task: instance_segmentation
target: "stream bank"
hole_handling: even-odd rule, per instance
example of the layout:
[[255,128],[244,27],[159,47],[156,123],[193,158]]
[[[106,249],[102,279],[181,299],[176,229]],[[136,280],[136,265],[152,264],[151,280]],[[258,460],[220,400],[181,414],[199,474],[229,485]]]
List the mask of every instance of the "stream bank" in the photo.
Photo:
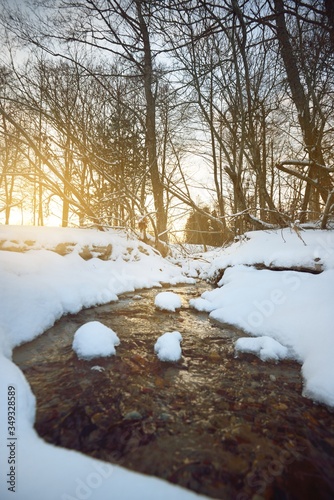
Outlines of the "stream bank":
[[[154,298],[160,289],[143,290],[121,296],[119,301],[63,317],[56,325],[40,337],[16,349],[13,358],[23,371],[37,399],[36,430],[45,440],[147,474],[154,475],[214,498],[229,499],[328,499],[334,497],[334,441],[333,412],[302,397],[302,384],[299,364],[285,360],[277,364],[265,363],[250,355],[234,356],[234,343],[243,333],[231,327],[223,327],[210,323],[206,314],[189,309],[188,301],[208,288],[208,284],[200,282],[195,286],[185,285],[167,288],[181,295],[184,307],[175,314],[154,309]],[[95,319],[115,330],[121,341],[115,357],[87,361],[79,360],[72,349],[73,335],[79,326]],[[183,357],[179,363],[161,363],[154,354],[153,347],[156,340],[162,333],[175,330],[181,331]]]

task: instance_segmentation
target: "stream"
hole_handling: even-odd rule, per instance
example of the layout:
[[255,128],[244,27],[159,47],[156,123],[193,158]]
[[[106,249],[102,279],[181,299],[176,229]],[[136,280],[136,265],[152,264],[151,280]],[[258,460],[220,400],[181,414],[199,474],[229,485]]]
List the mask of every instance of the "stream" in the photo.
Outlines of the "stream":
[[[183,307],[179,312],[172,313],[155,310],[154,297],[161,289],[142,290],[122,295],[118,301],[65,316],[40,337],[15,349],[13,360],[23,371],[37,399],[36,431],[47,441],[140,472],[156,476],[213,498],[230,500],[293,499],[334,499],[334,423],[332,411],[303,397],[300,365],[291,361],[282,361],[278,364],[262,361],[249,354],[234,355],[234,342],[244,333],[232,327],[210,323],[207,314],[189,309],[188,300],[198,296],[211,286],[203,282],[193,285],[182,285],[163,289],[174,291],[182,297]],[[116,356],[88,361],[79,360],[72,349],[73,334],[83,324],[92,320],[101,322],[115,331],[121,340]],[[181,361],[177,363],[163,363],[154,355],[154,343],[162,333],[179,330],[183,336]]]

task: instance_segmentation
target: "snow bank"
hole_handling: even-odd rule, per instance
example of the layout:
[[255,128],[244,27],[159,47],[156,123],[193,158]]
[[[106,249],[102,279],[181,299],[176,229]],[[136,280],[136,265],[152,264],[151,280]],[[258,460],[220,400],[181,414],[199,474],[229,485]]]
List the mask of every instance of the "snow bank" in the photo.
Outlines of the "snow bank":
[[[156,255],[151,248],[134,240],[130,240],[124,236],[115,235],[116,244],[110,233],[107,241],[112,243],[113,249],[112,260],[105,261],[95,258],[85,261],[75,252],[62,256],[50,250],[31,250],[25,253],[0,251],[0,324],[3,328],[5,337],[0,343],[7,343],[10,348],[32,339],[52,326],[62,315],[78,313],[82,308],[95,306],[117,300],[119,294],[142,288],[161,287],[161,283],[194,283],[193,279],[184,276],[180,268]],[[81,244],[94,242],[94,236],[100,241],[100,231],[88,230],[67,230],[65,238],[74,241],[78,231],[81,235]],[[37,234],[36,228],[24,228],[25,237],[29,235],[28,229],[33,230],[33,237]],[[5,235],[6,231],[1,227],[0,237]],[[20,228],[16,228],[18,241],[20,238]],[[44,242],[45,234],[45,228],[41,228]],[[52,238],[52,245],[56,245],[56,240]]]
[[[200,498],[196,494],[155,478],[142,475],[99,461],[76,452],[56,447],[46,443],[38,437],[33,428],[35,417],[35,398],[21,370],[10,361],[12,349],[17,345],[30,340],[42,333],[64,314],[77,312],[82,308],[117,300],[117,294],[141,288],[159,286],[162,282],[171,284],[194,281],[183,276],[179,268],[156,255],[151,248],[117,233],[102,233],[98,231],[45,228],[7,227],[1,226],[0,237],[3,249],[8,239],[8,248],[29,242],[32,249],[25,253],[0,251],[0,419],[2,423],[8,422],[7,398],[10,392],[16,403],[15,418],[10,427],[2,425],[0,433],[0,500],[16,499],[21,500],[69,500],[88,498],[95,500],[120,500],[129,499],[148,500],[177,498],[181,500]],[[86,245],[112,244],[111,260],[105,261],[96,258],[86,261],[79,256],[78,249]],[[63,257],[49,250],[63,241],[73,243],[73,252]],[[7,463],[10,456],[14,463]],[[12,481],[14,490],[9,490]]]
[[72,347],[79,358],[89,360],[98,357],[107,357],[116,354],[115,346],[119,345],[120,341],[116,333],[111,329],[97,321],[90,321],[80,327],[75,333]]
[[174,312],[178,309],[181,308],[182,304],[181,297],[177,294],[173,292],[160,292],[155,298],[155,306],[160,309],[163,310]]
[[182,355],[182,352],[180,344],[182,340],[182,335],[177,330],[172,332],[167,332],[158,338],[157,342],[155,343],[154,350],[161,361],[168,362],[176,362],[180,360]]
[[92,255],[94,257],[102,253],[106,259],[108,253],[111,260],[115,260],[120,257],[130,261],[140,260],[141,254],[152,255],[156,254],[153,248],[129,236],[125,231],[109,229],[105,231],[101,231],[93,229],[87,230],[75,228],[19,226],[5,226],[0,226],[0,247],[4,250],[10,249],[15,251],[40,250],[50,250],[55,251],[63,255],[69,252],[86,256]]
[[192,276],[208,279],[215,278],[219,271],[228,267],[242,264],[247,265],[262,264],[268,267],[297,267],[330,269],[334,269],[334,231],[310,229],[302,231],[298,234],[292,229],[287,228],[282,230],[260,231],[251,231],[240,237],[238,241],[227,247],[215,249],[209,252],[198,254],[197,259],[189,262],[189,259],[179,260],[185,271],[190,270]]
[[264,336],[256,338],[241,338],[236,341],[235,346],[235,352],[237,356],[239,352],[247,353],[251,353],[257,355],[263,361],[272,360],[287,359],[289,356],[289,350],[278,342],[272,338],[267,336]]
[[[233,245],[227,250],[223,250],[220,257],[215,256],[210,266],[209,274],[213,275],[226,266],[233,266],[226,269],[217,289],[205,292],[201,297],[190,301],[190,305],[198,310],[208,312],[210,318],[216,321],[237,326],[252,336],[272,338],[288,351],[271,344],[268,351],[268,340],[244,340],[237,344],[237,349],[244,347],[266,359],[272,355],[274,359],[284,358],[286,354],[301,363],[304,382],[303,394],[314,400],[334,407],[334,331],[333,327],[334,279],[334,231],[305,231],[300,234],[306,244],[293,232],[286,230],[282,231],[248,233],[249,239]],[[314,263],[320,264],[324,270],[321,274],[315,274],[293,271],[282,271],[260,270],[248,265],[260,262],[285,268],[292,266],[301,267],[314,267]]]

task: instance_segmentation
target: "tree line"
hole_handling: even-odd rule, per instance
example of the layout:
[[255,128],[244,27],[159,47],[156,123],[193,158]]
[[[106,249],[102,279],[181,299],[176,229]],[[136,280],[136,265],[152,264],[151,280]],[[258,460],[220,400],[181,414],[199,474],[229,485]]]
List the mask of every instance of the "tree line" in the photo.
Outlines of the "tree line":
[[20,206],[33,213],[33,223],[42,225],[47,214],[57,203],[63,227],[72,224],[137,229],[138,220],[147,220],[156,240],[168,240],[177,226],[177,219],[187,217],[186,234],[187,241],[220,244],[244,230],[286,226],[296,222],[318,222],[324,229],[329,224],[334,204],[333,175],[334,9],[332,0],[213,0],[209,2],[202,0],[25,0],[19,7],[6,0],[1,0],[2,16],[0,33],[3,49],[0,64],[0,201],[5,223],[9,223],[13,207]]

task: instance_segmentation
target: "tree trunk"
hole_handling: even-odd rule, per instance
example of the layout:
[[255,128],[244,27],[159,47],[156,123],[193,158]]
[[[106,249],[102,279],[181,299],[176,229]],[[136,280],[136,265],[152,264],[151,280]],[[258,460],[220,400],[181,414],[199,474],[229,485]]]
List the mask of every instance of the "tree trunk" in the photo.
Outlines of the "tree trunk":
[[330,36],[331,43],[333,52],[334,52],[334,4],[333,0],[324,0],[325,10],[326,15],[328,20],[328,24]]
[[[329,173],[315,165],[319,164],[324,165],[324,160],[321,145],[321,132],[316,129],[314,121],[311,117],[310,106],[301,81],[298,69],[296,58],[290,41],[290,37],[287,29],[284,12],[284,0],[274,0],[276,16],[276,28],[277,36],[280,46],[281,55],[283,60],[292,97],[297,110],[299,123],[301,129],[306,150],[309,156],[310,166],[308,176],[317,182],[318,186],[317,190],[324,202],[326,202],[328,195],[332,188],[332,182]],[[315,203],[313,188],[309,185],[305,191],[303,206],[305,211],[311,200]]]
[[67,186],[71,183],[71,171],[72,167],[71,150],[71,144],[70,133],[68,130],[65,147],[64,158],[65,166],[64,175],[66,182],[63,186],[64,194],[62,210],[62,227],[68,227],[69,217],[69,207],[70,209],[69,200],[70,192]]
[[155,98],[152,87],[153,85],[153,69],[151,48],[148,28],[142,13],[142,0],[136,0],[136,5],[139,23],[143,42],[144,58],[143,70],[144,86],[146,102],[146,144],[148,156],[149,168],[152,186],[156,215],[157,231],[160,239],[167,241],[166,229],[167,225],[167,217],[164,202],[164,189],[159,172],[157,154],[156,125],[156,105]]

